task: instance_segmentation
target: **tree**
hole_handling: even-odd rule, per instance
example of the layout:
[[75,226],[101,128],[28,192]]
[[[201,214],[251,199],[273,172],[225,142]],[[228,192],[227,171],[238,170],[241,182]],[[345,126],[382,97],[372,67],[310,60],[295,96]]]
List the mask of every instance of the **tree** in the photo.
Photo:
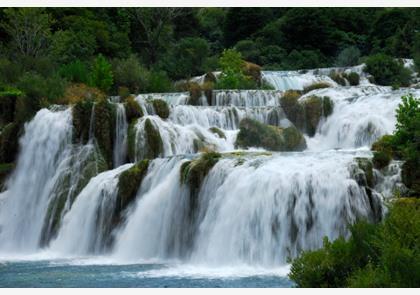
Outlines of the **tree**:
[[337,59],[337,66],[345,67],[348,66],[354,66],[358,64],[359,62],[360,55],[360,51],[357,47],[351,46],[353,47],[348,47],[342,50],[338,56]]
[[182,13],[182,8],[156,8],[145,7],[141,8],[134,8],[130,10],[132,19],[135,25],[140,28],[140,38],[136,38],[134,41],[138,46],[139,48],[143,48],[147,51],[148,55],[147,61],[152,64],[156,62],[159,54],[167,38],[168,32],[170,30],[169,26],[174,19]]
[[37,57],[47,48],[50,35],[50,26],[52,22],[50,15],[46,13],[44,8],[8,8],[4,11],[6,19],[6,22],[1,24],[4,29],[12,38],[14,47],[24,56],[33,57]]
[[209,53],[209,47],[208,43],[205,39],[193,37],[188,37],[180,40],[170,51],[168,55],[163,61],[163,68],[167,70],[170,76],[177,79],[188,77],[201,74],[204,70],[203,65]]
[[89,81],[90,86],[99,88],[105,92],[109,91],[109,90],[113,83],[113,75],[111,67],[111,64],[107,62],[107,61],[102,54],[99,54],[95,59]]

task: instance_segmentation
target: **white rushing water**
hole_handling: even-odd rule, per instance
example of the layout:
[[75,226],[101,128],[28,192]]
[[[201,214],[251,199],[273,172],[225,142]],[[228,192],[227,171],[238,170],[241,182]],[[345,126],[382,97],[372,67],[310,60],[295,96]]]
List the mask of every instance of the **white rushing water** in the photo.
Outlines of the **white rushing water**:
[[121,103],[116,103],[116,123],[114,144],[113,159],[113,164],[115,168],[125,163],[126,158],[127,154],[127,131],[128,127],[125,109],[124,105]]
[[53,112],[43,108],[36,115],[32,121],[25,126],[25,134],[20,141],[21,151],[18,159],[16,168],[7,184],[7,190],[0,195],[0,249],[12,251],[32,251],[37,249],[50,195],[56,180],[62,171],[60,163],[69,157],[72,132],[71,126],[72,120],[70,108],[64,111]]
[[[314,249],[321,246],[324,235],[332,239],[342,235],[348,236],[347,225],[362,217],[376,222],[384,214],[383,199],[392,195],[393,188],[401,186],[400,163],[395,161],[384,171],[374,171],[375,187],[365,190],[366,177],[354,158],[371,159],[370,145],[382,135],[392,133],[395,128],[395,111],[407,89],[396,90],[370,84],[363,74],[360,86],[340,86],[328,76],[331,71],[362,73],[362,67],[336,68],[286,72],[263,72],[263,79],[277,90],[238,90],[214,91],[210,106],[204,96],[196,107],[189,104],[189,93],[160,93],[138,95],[136,99],[145,114],[134,126],[135,160],[147,158],[149,134],[145,127],[148,120],[161,139],[161,147],[156,159],[150,161],[147,173],[138,189],[135,200],[124,212],[124,222],[114,229],[112,219],[118,188],[118,176],[133,164],[126,164],[128,150],[129,128],[123,105],[117,102],[113,156],[113,169],[96,175],[98,168],[82,181],[75,178],[95,154],[95,145],[74,146],[71,141],[71,110],[57,111],[41,110],[26,127],[16,168],[7,185],[7,190],[0,195],[0,252],[13,251],[37,251],[40,247],[63,256],[104,255],[113,262],[123,263],[175,261],[207,267],[271,269],[285,265],[288,257],[294,257],[303,249]],[[228,153],[236,150],[235,145],[240,121],[244,118],[252,118],[266,124],[287,127],[292,125],[280,105],[280,97],[286,89],[300,90],[312,83],[321,81],[329,83],[332,87],[312,91],[302,96],[301,101],[312,95],[329,96],[333,102],[334,108],[331,115],[321,120],[313,137],[306,136],[307,151],[291,153]],[[201,182],[201,186],[195,192],[187,184],[181,183],[181,166],[187,161],[198,158],[202,150],[212,150],[225,153]],[[160,118],[153,109],[152,99],[163,99],[169,104],[170,114],[167,119]],[[57,218],[47,214],[48,208],[57,209],[63,194],[65,202],[64,208]],[[45,244],[41,243],[43,227],[49,234]],[[409,89],[416,96],[420,96],[420,90]],[[61,188],[60,183],[66,183],[66,189]],[[91,126],[95,118],[92,111]]]

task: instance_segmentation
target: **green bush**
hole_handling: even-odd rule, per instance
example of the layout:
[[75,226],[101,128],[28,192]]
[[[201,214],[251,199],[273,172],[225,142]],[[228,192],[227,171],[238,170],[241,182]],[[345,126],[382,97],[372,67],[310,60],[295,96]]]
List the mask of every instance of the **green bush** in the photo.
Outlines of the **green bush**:
[[395,84],[402,86],[409,86],[411,79],[411,75],[410,70],[404,68],[403,64],[397,61],[393,58],[384,54],[377,54],[371,56],[367,58],[366,63],[365,71],[370,74],[374,77],[376,83],[380,85],[387,85],[387,86]]
[[172,82],[164,71],[152,71],[151,70],[148,84],[146,88],[146,92],[153,93],[165,92],[169,92],[173,91],[173,86]]
[[420,199],[399,199],[392,204],[384,221],[378,224],[370,224],[363,221],[359,221],[350,227],[351,235],[347,241],[341,237],[331,243],[325,238],[323,248],[313,251],[305,251],[297,258],[293,260],[289,277],[300,287],[420,287],[420,267]]
[[102,54],[99,54],[94,61],[91,72],[89,78],[89,86],[96,87],[105,92],[109,91],[113,83],[113,75],[110,62],[109,64]]
[[76,60],[68,64],[62,65],[59,70],[60,75],[65,78],[69,81],[76,83],[82,83],[86,84],[88,81],[89,72],[87,67],[85,63],[79,60]]
[[357,65],[359,63],[360,55],[360,50],[356,47],[352,46],[344,49],[340,52],[337,58],[336,65],[340,67],[344,67],[353,66]]
[[359,85],[360,81],[360,76],[356,72],[353,72],[349,73],[346,77],[348,81],[351,86],[355,86]]
[[148,82],[149,74],[148,70],[141,65],[139,60],[135,55],[131,55],[125,59],[116,59],[112,60],[112,68],[115,86],[119,87],[123,86],[128,88],[131,93],[138,93],[145,90],[146,86]]

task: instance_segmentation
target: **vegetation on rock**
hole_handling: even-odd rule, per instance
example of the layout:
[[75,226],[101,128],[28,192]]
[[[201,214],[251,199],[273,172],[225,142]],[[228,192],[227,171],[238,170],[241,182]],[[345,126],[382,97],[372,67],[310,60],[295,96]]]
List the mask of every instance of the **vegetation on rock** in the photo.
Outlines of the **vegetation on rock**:
[[246,118],[240,122],[240,131],[237,136],[236,145],[244,148],[253,147],[262,147],[268,150],[275,151],[300,151],[306,148],[306,143],[302,134],[294,127],[289,127],[284,129],[279,127],[264,124],[252,119]]
[[168,106],[167,102],[161,99],[155,99],[152,101],[153,107],[157,115],[163,119],[167,119],[169,116],[170,111]]

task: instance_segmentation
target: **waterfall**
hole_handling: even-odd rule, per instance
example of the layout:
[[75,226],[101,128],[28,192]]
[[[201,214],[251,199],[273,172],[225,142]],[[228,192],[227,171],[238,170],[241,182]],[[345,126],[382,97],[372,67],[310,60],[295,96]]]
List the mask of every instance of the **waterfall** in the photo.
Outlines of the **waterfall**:
[[113,164],[115,168],[125,163],[127,154],[127,131],[128,127],[124,105],[121,103],[116,103],[116,113],[115,136],[114,143],[113,160]]
[[114,211],[118,185],[118,174],[132,166],[132,164],[126,164],[115,169],[104,172],[91,179],[89,183],[80,193],[72,208],[64,217],[60,231],[57,237],[51,244],[50,249],[56,252],[75,255],[73,254],[100,253],[106,244],[106,239],[110,232],[106,229],[109,229],[112,222],[111,216]]
[[[62,256],[104,255],[122,263],[158,261],[162,263],[174,261],[202,265],[221,266],[276,267],[287,263],[287,258],[296,256],[301,250],[320,248],[324,236],[334,239],[340,235],[349,236],[347,226],[362,217],[377,222],[386,210],[383,203],[401,184],[401,162],[394,161],[385,169],[367,171],[361,163],[370,163],[373,154],[368,150],[372,143],[382,135],[392,133],[395,128],[395,111],[407,89],[396,90],[370,84],[362,72],[362,67],[334,68],[282,72],[264,71],[262,79],[277,90],[214,90],[211,102],[204,98],[191,106],[188,92],[139,94],[135,99],[145,115],[128,124],[123,104],[116,102],[115,133],[108,141],[107,157],[115,169],[104,171],[108,168],[99,144],[94,139],[94,108],[90,120],[90,141],[84,145],[72,142],[72,110],[40,110],[32,120],[26,124],[16,168],[6,184],[6,191],[0,194],[0,252],[19,252],[50,251]],[[332,87],[312,91],[301,96],[298,102],[303,104],[313,95],[330,97],[333,104],[332,114],[316,121],[313,132],[304,135],[308,148],[302,152],[271,152],[261,149],[238,150],[235,144],[241,119],[251,118],[265,124],[286,128],[297,122],[279,105],[284,91],[290,89],[300,90],[315,82],[328,82]],[[120,187],[119,176],[126,171],[135,184],[129,204],[117,221],[114,217]],[[195,185],[184,180],[191,173],[187,165],[197,165],[206,150],[222,153],[217,161],[195,179]],[[340,86],[328,76],[331,71],[361,73],[361,84],[357,86]],[[168,119],[159,117],[153,106],[153,99],[161,99],[167,102],[170,112]],[[138,161],[148,158],[147,167],[140,179],[134,163],[125,164],[128,159]],[[420,89],[408,89],[416,96],[420,96]]]
[[54,112],[43,108],[36,115],[32,121],[25,125],[25,132],[20,141],[21,152],[17,162],[16,168],[6,186],[7,190],[0,195],[0,249],[12,251],[31,251],[37,249],[51,191],[63,168],[60,164],[69,156],[72,133],[72,118],[70,109]]

